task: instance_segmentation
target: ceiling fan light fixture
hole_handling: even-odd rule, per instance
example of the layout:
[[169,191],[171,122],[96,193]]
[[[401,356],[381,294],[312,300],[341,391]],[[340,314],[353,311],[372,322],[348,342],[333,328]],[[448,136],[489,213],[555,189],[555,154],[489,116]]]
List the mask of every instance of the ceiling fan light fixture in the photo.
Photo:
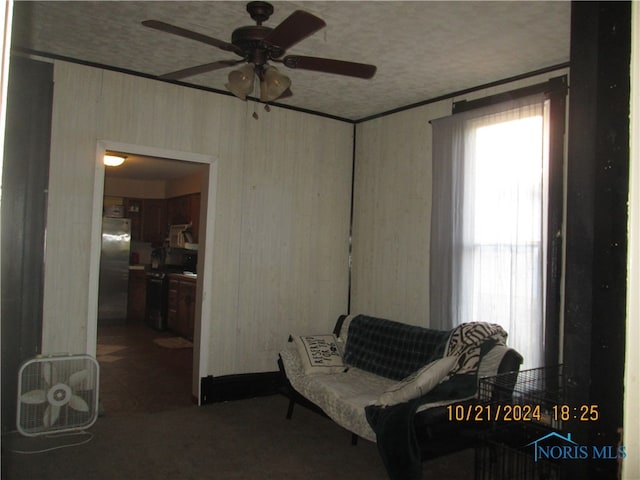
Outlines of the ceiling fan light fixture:
[[121,155],[109,153],[106,153],[103,158],[103,162],[105,166],[113,166],[111,167],[119,166],[123,164],[127,157],[125,155]]
[[260,100],[266,102],[275,100],[281,97],[281,95],[291,86],[291,80],[286,76],[282,74],[273,66],[265,66],[264,69],[261,80],[260,91]]
[[254,72],[254,64],[248,64],[237,70],[230,72],[228,76],[228,82],[225,86],[229,91],[242,100],[246,100],[247,95],[251,93],[253,89],[255,73]]

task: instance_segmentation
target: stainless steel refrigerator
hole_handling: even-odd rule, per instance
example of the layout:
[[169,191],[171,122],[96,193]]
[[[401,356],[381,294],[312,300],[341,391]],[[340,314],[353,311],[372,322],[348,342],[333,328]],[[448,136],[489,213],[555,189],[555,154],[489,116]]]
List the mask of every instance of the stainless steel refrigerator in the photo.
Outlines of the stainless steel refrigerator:
[[98,322],[104,324],[110,324],[125,323],[127,316],[127,307],[131,230],[130,219],[103,217],[102,230],[102,243],[100,265],[98,311]]

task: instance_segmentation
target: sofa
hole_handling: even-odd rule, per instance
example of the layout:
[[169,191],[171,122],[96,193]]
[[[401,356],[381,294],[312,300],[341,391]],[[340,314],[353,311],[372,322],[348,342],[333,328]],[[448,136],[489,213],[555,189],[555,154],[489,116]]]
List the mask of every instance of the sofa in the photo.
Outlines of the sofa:
[[413,326],[390,320],[359,314],[339,316],[332,334],[291,335],[278,361],[283,376],[285,391],[290,400],[287,417],[291,418],[295,404],[302,404],[327,416],[351,433],[354,444],[359,437],[376,443],[391,479],[420,479],[422,470],[421,462],[425,459],[468,447],[477,438],[476,431],[486,425],[454,421],[446,406],[456,403],[477,403],[479,378],[518,370],[523,358],[519,353],[506,345],[507,334],[499,325],[481,322],[466,323],[447,331]]

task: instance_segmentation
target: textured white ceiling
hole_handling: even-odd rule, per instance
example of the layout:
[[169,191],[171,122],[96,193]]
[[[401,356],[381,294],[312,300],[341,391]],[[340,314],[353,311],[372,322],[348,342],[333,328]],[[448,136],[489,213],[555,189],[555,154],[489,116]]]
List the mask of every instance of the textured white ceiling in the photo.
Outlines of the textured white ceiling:
[[[306,10],[325,20],[325,28],[289,49],[287,53],[325,57],[378,65],[378,71],[372,80],[365,80],[281,67],[291,79],[294,96],[279,103],[352,120],[357,120],[450,93],[563,63],[569,61],[570,3],[565,1],[472,2],[374,1],[273,1],[275,12],[265,25],[275,27],[296,9]],[[156,19],[229,42],[234,28],[254,24],[241,1],[132,1],[63,2],[43,1],[25,2],[17,1],[14,10],[13,47],[129,70],[153,76],[218,60],[239,58],[232,54],[202,43],[146,28],[139,23],[147,19]],[[230,68],[184,79],[187,83],[223,90]]]

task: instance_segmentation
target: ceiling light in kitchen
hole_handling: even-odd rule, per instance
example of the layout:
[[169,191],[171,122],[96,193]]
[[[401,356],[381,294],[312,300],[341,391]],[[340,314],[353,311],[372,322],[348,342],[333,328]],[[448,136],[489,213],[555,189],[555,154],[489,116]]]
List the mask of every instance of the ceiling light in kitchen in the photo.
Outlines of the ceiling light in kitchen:
[[122,165],[127,157],[123,155],[109,154],[105,154],[103,159],[104,165],[109,166],[117,166]]

